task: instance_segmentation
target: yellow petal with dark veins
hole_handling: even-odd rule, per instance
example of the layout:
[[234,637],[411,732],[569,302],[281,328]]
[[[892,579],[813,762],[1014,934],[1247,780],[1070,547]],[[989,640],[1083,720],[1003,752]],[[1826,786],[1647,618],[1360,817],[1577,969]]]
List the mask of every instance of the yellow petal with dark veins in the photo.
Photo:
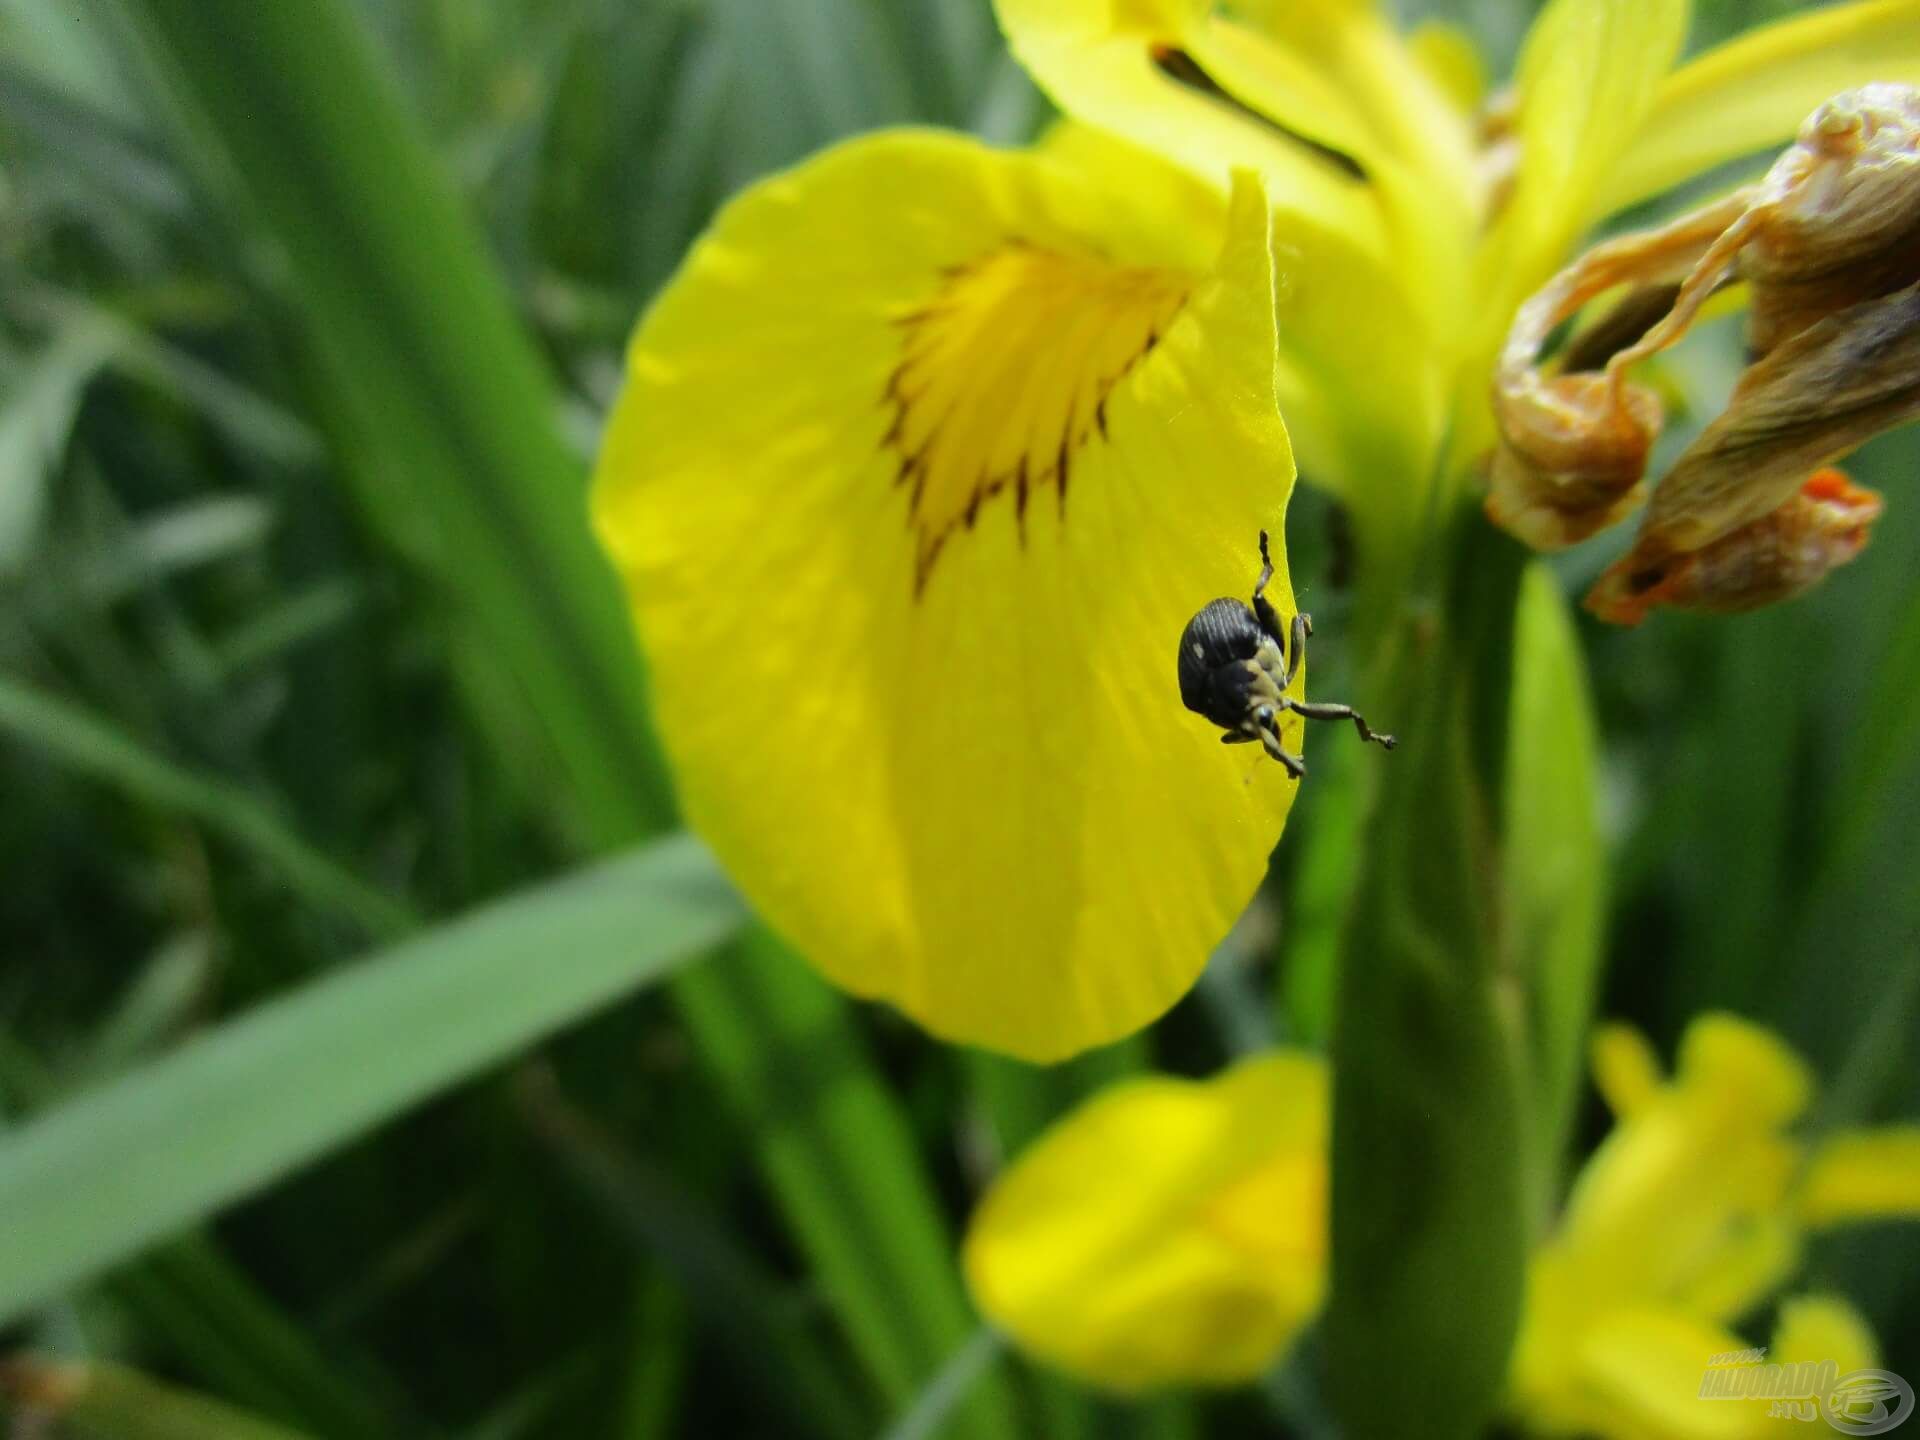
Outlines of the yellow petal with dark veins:
[[1222,186],[1233,167],[1249,166],[1262,172],[1277,210],[1339,231],[1364,252],[1379,259],[1389,253],[1389,232],[1371,175],[1377,165],[1391,164],[1352,97],[1307,58],[1192,0],[998,0],[995,6],[1010,47],[1026,69],[1066,114],[1129,139]]
[[[727,208],[640,326],[595,482],[595,523],[626,584],[653,685],[655,712],[686,814],[769,924],[852,992],[891,1001],[938,1034],[1038,1059],[1057,1058],[1144,1026],[1187,989],[1258,883],[1294,792],[1280,768],[1181,707],[1173,653],[1186,620],[1212,597],[1251,591],[1261,528],[1280,533],[1294,468],[1275,402],[1274,280],[1267,202],[1251,176],[1183,227],[1165,223],[1166,190],[1143,170],[1139,196],[1056,157],[1006,153],[935,132],[895,132],[854,141],[752,189]],[[1269,594],[1290,614],[1284,569]]]

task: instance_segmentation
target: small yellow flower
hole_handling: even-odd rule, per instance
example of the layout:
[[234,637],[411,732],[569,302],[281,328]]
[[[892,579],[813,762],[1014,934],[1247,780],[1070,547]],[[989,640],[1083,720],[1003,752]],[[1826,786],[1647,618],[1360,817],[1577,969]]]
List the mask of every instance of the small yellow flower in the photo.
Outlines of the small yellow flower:
[[1097,1385],[1124,1392],[1175,1383],[1237,1383],[1257,1377],[1318,1310],[1325,1285],[1328,1097],[1325,1067],[1315,1056],[1283,1051],[1247,1061],[1204,1083],[1160,1077],[1123,1082],[1102,1093],[1042,1137],[998,1180],[975,1214],[964,1248],[965,1275],[981,1310],[1026,1350]]
[[[1808,1231],[1853,1221],[1920,1216],[1920,1125],[1847,1132],[1810,1147],[1790,1134],[1812,1097],[1805,1065],[1767,1030],[1727,1015],[1706,1015],[1689,1027],[1671,1080],[1641,1035],[1623,1026],[1604,1027],[1593,1044],[1594,1077],[1618,1124],[1580,1173],[1557,1226],[1532,1257],[1522,1330],[1511,1363],[1509,1408],[1540,1433],[1590,1433],[1608,1440],[1745,1436],[1766,1420],[1766,1404],[1702,1401],[1702,1380],[1713,1359],[1746,1345],[1726,1327],[1792,1279]],[[1327,1282],[1327,1086],[1318,1059],[1287,1051],[1244,1062],[1206,1083],[1155,1077],[1116,1085],[1059,1122],[1001,1176],[976,1210],[965,1242],[965,1270],[979,1308],[1028,1352],[1110,1390],[1248,1381],[1275,1363],[1319,1308]],[[1802,1296],[1783,1305],[1770,1361],[1835,1361],[1840,1375],[1872,1364],[1873,1338],[1863,1322],[1840,1299]]]
[[[1527,43],[1508,117],[1489,127],[1461,103],[1476,81],[1456,42],[1405,43],[1369,0],[997,0],[1008,43],[1069,119],[1034,150],[1009,153],[937,131],[901,130],[852,141],[751,189],[728,206],[641,323],[594,483],[594,520],[626,586],[653,685],[654,712],[687,816],[769,924],[848,990],[891,1001],[941,1036],[1054,1059],[1140,1028],[1187,989],[1258,883],[1294,794],[1282,769],[1232,746],[1178,703],[1172,651],[1187,617],[1213,596],[1246,594],[1257,532],[1280,532],[1295,462],[1348,503],[1378,612],[1413,565],[1424,527],[1493,443],[1488,380],[1511,311],[1593,223],[1710,167],[1780,141],[1827,95],[1865,80],[1920,82],[1920,8],[1875,0],[1822,9],[1672,69],[1689,21],[1685,0],[1554,0]],[[1293,609],[1280,550],[1274,603]]]

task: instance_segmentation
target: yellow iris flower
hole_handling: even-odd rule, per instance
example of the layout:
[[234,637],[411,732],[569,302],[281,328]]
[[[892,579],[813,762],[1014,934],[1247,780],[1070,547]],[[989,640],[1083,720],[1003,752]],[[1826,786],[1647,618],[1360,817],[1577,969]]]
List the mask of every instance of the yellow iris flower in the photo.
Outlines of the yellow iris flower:
[[1127,1080],[1104,1091],[1038,1139],[994,1185],[974,1215],[962,1256],[966,1278],[982,1312],[1029,1352],[1103,1386],[1128,1392],[1181,1382],[1234,1383],[1256,1378],[1319,1310],[1327,1280],[1328,1078],[1322,1061],[1304,1052],[1278,1052],[1250,1060],[1204,1083],[1161,1076]]
[[[1510,1371],[1508,1409],[1533,1430],[1631,1440],[1748,1436],[1767,1421],[1767,1402],[1702,1400],[1708,1365],[1747,1344],[1726,1327],[1777,1292],[1798,1267],[1802,1237],[1813,1228],[1920,1214],[1920,1125],[1846,1132],[1807,1146],[1788,1133],[1812,1095],[1806,1067],[1775,1035],[1729,1015],[1706,1015],[1688,1027],[1675,1076],[1666,1079],[1644,1038],[1622,1026],[1604,1028],[1593,1047],[1594,1075],[1617,1123],[1578,1177],[1561,1218],[1530,1261],[1526,1308]],[[1244,1382],[1274,1364],[1317,1311],[1326,1283],[1327,1081],[1317,1058],[1283,1051],[1244,1062],[1208,1082],[1145,1078],[1110,1088],[1055,1125],[998,1179],[975,1212],[964,1247],[965,1270],[980,1309],[1026,1350],[1099,1386],[1129,1392],[1162,1384]],[[1872,1333],[1839,1299],[1805,1296],[1783,1305],[1770,1362],[1834,1360],[1840,1374],[1874,1364]]]
[[[1486,136],[1441,45],[1407,46],[1367,0],[998,0],[1010,47],[1070,119],[1034,149],[1006,153],[956,135],[906,129],[849,141],[730,203],[640,325],[595,482],[596,527],[626,582],[683,808],[762,916],[832,978],[856,993],[890,1000],[936,1033],[1038,1059],[1058,1058],[1139,1028],[1181,995],[1257,886],[1295,791],[1279,767],[1234,746],[1178,704],[1172,651],[1185,620],[1209,598],[1249,591],[1258,531],[1280,532],[1298,453],[1309,476],[1343,496],[1374,574],[1404,570],[1427,520],[1492,444],[1487,377],[1511,311],[1594,222],[1716,164],[1780,143],[1826,95],[1861,80],[1920,81],[1920,10],[1909,0],[1844,4],[1767,28],[1674,69],[1689,21],[1685,0],[1554,0],[1526,44],[1511,122]],[[1292,611],[1283,552],[1269,596]]]
[[[1768,1403],[1701,1399],[1708,1362],[1748,1344],[1727,1328],[1779,1290],[1798,1268],[1803,1238],[1810,1229],[1888,1217],[1920,1218],[1920,1127],[1894,1127],[1836,1135],[1810,1148],[1787,1133],[1811,1101],[1812,1082],[1803,1062],[1771,1033],[1729,1015],[1697,1019],[1683,1038],[1675,1075],[1666,1079],[1644,1037],[1626,1027],[1604,1027],[1593,1044],[1595,1080],[1616,1118],[1615,1128],[1578,1177],[1555,1232],[1532,1258],[1525,1314],[1512,1368],[1512,1404],[1542,1431],[1633,1440],[1644,1435],[1686,1440],[1769,1433]],[[1768,1362],[1835,1361],[1839,1374],[1874,1364],[1872,1335],[1841,1301],[1807,1298],[1782,1308]]]

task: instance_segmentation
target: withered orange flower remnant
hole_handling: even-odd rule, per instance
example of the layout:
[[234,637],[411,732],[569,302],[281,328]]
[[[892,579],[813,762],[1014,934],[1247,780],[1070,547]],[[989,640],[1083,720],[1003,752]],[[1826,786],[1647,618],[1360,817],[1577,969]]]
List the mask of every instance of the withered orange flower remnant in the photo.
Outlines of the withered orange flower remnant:
[[1651,564],[1640,560],[1636,549],[1609,568],[1587,597],[1588,608],[1609,623],[1636,625],[1658,605],[1727,614],[1746,611],[1802,593],[1862,550],[1883,505],[1877,492],[1854,484],[1840,470],[1829,468],[1816,472],[1787,503],[1698,550],[1681,552]]
[[[1491,518],[1538,550],[1560,549],[1618,521],[1645,499],[1645,467],[1663,417],[1657,396],[1627,378],[1630,368],[1680,340],[1712,296],[1740,282],[1749,286],[1749,366],[1719,414],[1653,491],[1633,550],[1603,576],[1586,603],[1605,620],[1633,625],[1659,605],[1722,613],[1752,609],[1800,594],[1859,553],[1880,510],[1879,498],[1826,466],[1874,436],[1920,415],[1920,93],[1897,85],[1871,85],[1837,96],[1816,110],[1761,182],[1658,228],[1598,244],[1529,300],[1516,317],[1495,377],[1495,407],[1501,430],[1487,506]],[[1558,373],[1547,374],[1539,360],[1550,333],[1599,297],[1624,289],[1624,296],[1566,347]]]

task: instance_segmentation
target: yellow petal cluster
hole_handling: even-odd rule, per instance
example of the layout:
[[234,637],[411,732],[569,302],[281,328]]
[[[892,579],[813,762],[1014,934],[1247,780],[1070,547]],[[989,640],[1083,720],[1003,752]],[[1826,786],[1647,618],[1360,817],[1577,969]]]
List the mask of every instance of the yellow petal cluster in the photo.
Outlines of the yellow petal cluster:
[[[1920,1217],[1920,1126],[1848,1131],[1809,1145],[1792,1133],[1813,1100],[1813,1080],[1804,1063],[1773,1033],[1731,1015],[1708,1014],[1688,1027],[1671,1078],[1643,1036],[1624,1026],[1604,1026],[1593,1041],[1593,1076],[1617,1123],[1577,1177],[1558,1222],[1530,1259],[1526,1306],[1509,1382],[1509,1409],[1535,1431],[1616,1439],[1746,1437],[1768,1421],[1766,1402],[1701,1400],[1706,1372],[1748,1345],[1728,1327],[1793,1279],[1809,1231],[1848,1222]],[[1114,1085],[1056,1124],[998,1179],[975,1212],[964,1247],[966,1275],[982,1312],[1026,1351],[1099,1386],[1120,1391],[1249,1380],[1278,1361],[1321,1304],[1327,1279],[1327,1078],[1318,1058],[1284,1050],[1244,1062],[1206,1082],[1150,1077]],[[1841,1299],[1807,1295],[1782,1304],[1770,1362],[1835,1361],[1838,1376],[1872,1363],[1873,1340],[1863,1321]]]
[[[1540,1432],[1628,1440],[1651,1435],[1686,1440],[1773,1434],[1769,1400],[1702,1399],[1709,1369],[1739,1370],[1748,1344],[1728,1327],[1791,1280],[1809,1230],[1841,1223],[1920,1215],[1920,1133],[1908,1126],[1843,1134],[1809,1146],[1791,1133],[1810,1105],[1814,1084],[1804,1064],[1777,1036],[1737,1017],[1717,1014],[1699,1017],[1684,1035],[1675,1074],[1666,1078],[1645,1039],[1624,1027],[1603,1027],[1593,1043],[1596,1083],[1616,1115],[1616,1126],[1580,1172],[1556,1229],[1532,1258],[1523,1323],[1513,1362],[1510,1404]],[[1835,1361],[1838,1375],[1872,1364],[1872,1335],[1843,1301],[1821,1296],[1783,1305],[1768,1364]]]

